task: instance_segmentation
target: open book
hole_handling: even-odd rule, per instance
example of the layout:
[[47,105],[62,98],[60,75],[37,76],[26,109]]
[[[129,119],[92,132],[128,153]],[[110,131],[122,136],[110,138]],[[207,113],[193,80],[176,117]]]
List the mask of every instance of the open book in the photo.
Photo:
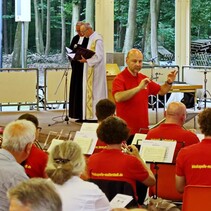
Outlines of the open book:
[[77,60],[75,61],[82,59],[82,57],[80,56],[82,56],[86,59],[88,59],[92,57],[95,53],[94,51],[84,48],[79,45],[77,45],[72,51],[70,48],[66,47],[67,55],[70,60]]

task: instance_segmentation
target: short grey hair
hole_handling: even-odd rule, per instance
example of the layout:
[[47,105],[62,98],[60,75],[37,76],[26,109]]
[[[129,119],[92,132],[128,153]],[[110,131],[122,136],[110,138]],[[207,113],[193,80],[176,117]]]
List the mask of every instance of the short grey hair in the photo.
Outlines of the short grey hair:
[[30,211],[62,211],[62,202],[60,197],[58,193],[57,193],[53,183],[48,179],[38,178],[35,178],[28,180],[20,183],[16,186],[8,190],[7,195],[10,201],[14,199],[21,203],[21,205],[25,206],[26,208],[30,208]]
[[84,25],[86,29],[92,29],[92,27],[90,23],[85,23]]
[[2,148],[4,148],[8,150],[15,151],[19,152],[24,150],[27,144],[32,143],[33,143],[36,137],[36,129],[35,125],[31,122],[27,120],[17,120],[12,122],[7,125],[6,126],[3,133],[3,137]]
[[76,143],[72,141],[66,141],[54,147],[53,151],[50,153],[47,165],[46,170],[47,175],[51,178],[54,183],[62,185],[63,184],[73,176],[79,176],[85,169],[85,159],[81,149],[79,145]]
[[76,26],[80,26],[86,24],[84,22],[80,21],[79,20],[76,24]]

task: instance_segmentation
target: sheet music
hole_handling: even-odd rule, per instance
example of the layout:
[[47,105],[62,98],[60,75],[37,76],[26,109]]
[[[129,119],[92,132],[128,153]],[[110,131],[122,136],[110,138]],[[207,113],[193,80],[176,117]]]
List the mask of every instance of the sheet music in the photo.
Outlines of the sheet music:
[[64,142],[64,140],[57,139],[53,139],[51,142],[51,143],[48,149],[47,150],[48,154],[49,153],[53,150],[54,147]]
[[121,194],[117,194],[110,202],[111,207],[114,208],[124,208],[131,200],[132,202],[133,197],[129,195]]
[[145,161],[152,162],[162,162],[164,161],[164,157],[166,152],[166,147],[156,146],[142,146],[142,149],[141,156]]
[[148,134],[136,133],[132,141],[132,144],[135,145],[141,145],[141,141],[145,140],[147,135]]
[[[154,147],[156,151],[157,146],[158,147],[162,147],[166,149],[165,151],[165,155],[163,161],[161,162],[166,163],[172,163],[174,153],[176,145],[177,142],[175,141],[163,141],[147,140],[143,140],[141,144],[140,155],[142,158],[143,150],[146,146],[149,154],[149,150],[152,150],[151,147]],[[161,161],[156,161],[155,159],[155,162],[159,162]],[[152,156],[153,158],[153,154],[152,152]],[[147,161],[149,160],[144,160]],[[149,162],[151,161],[150,159]]]
[[91,155],[93,152],[95,148],[97,142],[97,138],[98,139],[95,131],[77,131],[76,133],[73,141],[75,141],[81,146],[83,154],[87,154]]
[[80,131],[92,131],[96,132],[97,129],[99,125],[99,123],[83,123],[81,127]]

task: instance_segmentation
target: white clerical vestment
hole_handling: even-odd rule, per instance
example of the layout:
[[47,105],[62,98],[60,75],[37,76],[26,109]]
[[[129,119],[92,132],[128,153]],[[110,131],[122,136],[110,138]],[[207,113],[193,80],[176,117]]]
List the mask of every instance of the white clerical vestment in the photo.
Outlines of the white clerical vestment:
[[[89,59],[87,59],[87,64],[86,62],[84,66],[83,85],[83,119],[91,119],[95,120],[96,118],[95,111],[95,107],[98,101],[102,99],[107,98],[107,88],[106,71],[104,57],[104,50],[102,37],[96,32],[94,32],[89,38],[89,40],[87,48],[88,49],[95,51],[95,55]],[[88,92],[89,88],[90,88],[88,82],[90,77],[88,73],[89,73],[92,68],[92,77],[91,86],[92,91],[90,95]],[[88,104],[91,105],[91,113],[86,110],[90,110],[90,109],[86,109],[88,108]],[[91,99],[91,103],[87,103],[90,101]]]

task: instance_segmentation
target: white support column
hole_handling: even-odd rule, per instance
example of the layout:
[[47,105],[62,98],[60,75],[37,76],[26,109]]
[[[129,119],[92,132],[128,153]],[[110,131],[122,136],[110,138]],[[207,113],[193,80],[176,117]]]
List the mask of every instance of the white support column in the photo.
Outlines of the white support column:
[[175,58],[176,64],[180,66],[180,71],[183,65],[189,65],[190,61],[190,23],[191,25],[190,16],[191,11],[190,8],[191,7],[190,2],[192,0],[175,0]]
[[113,53],[114,51],[114,0],[96,0],[95,3],[95,31],[96,31],[103,36],[104,43],[104,47],[105,53]]

